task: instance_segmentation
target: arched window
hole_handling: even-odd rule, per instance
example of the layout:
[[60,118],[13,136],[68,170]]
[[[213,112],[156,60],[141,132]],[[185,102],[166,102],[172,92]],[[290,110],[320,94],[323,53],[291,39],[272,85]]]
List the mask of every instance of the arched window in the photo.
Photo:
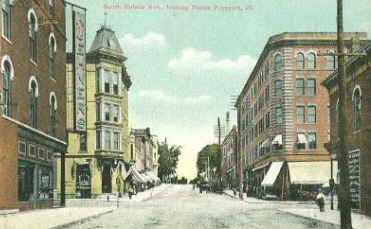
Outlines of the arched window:
[[282,57],[280,54],[276,54],[278,55],[275,55],[274,60],[274,70],[276,71],[280,70],[283,66],[283,62]]
[[55,1],[56,0],[49,0],[49,14],[52,19],[54,16]]
[[316,69],[316,57],[314,53],[310,53],[309,55],[308,53],[308,69],[312,70]]
[[29,22],[28,20],[29,26],[29,55],[31,60],[36,62],[37,60],[37,20],[35,15],[33,11],[30,11],[29,14]]
[[357,131],[361,129],[361,92],[359,88],[356,88],[353,93],[353,109],[354,117],[353,115],[354,130]]
[[297,56],[297,69],[304,69],[305,65],[305,63],[304,54],[302,53],[298,53]]
[[30,126],[37,128],[37,122],[38,106],[37,102],[38,92],[38,88],[36,80],[32,79],[31,78],[29,91],[30,109]]
[[55,38],[53,34],[51,34],[49,40],[49,63],[50,61],[49,70],[50,71],[49,73],[51,78],[55,79],[56,77],[56,52],[57,48]]
[[8,116],[12,115],[11,114],[11,70],[12,72],[11,64],[7,61],[5,61],[3,65],[3,70],[4,68],[3,75],[3,102],[4,114]]
[[334,56],[331,52],[330,54],[331,55],[327,57],[327,66],[328,70],[335,70],[336,68],[336,63],[335,54]]
[[57,103],[56,98],[53,92],[52,94],[51,92],[49,104],[50,108],[50,134],[53,136],[55,136],[56,130],[56,119]]
[[3,36],[10,40],[11,38],[11,13],[10,0],[3,0],[2,3],[2,13],[3,17],[2,18]]

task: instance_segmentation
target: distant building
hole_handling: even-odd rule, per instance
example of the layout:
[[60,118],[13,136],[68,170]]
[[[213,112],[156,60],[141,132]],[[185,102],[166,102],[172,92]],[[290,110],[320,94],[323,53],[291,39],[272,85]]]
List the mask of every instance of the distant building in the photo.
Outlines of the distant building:
[[[371,108],[370,104],[371,98],[371,62],[370,58],[371,52],[371,43],[359,51],[356,47],[349,52],[356,52],[365,51],[367,56],[350,57],[346,63],[347,69],[346,74],[347,84],[346,99],[348,110],[347,119],[349,126],[348,133],[349,171],[351,201],[353,209],[360,209],[362,213],[371,216],[371,166],[371,126],[370,122],[371,112]],[[330,106],[331,134],[327,146],[334,158],[338,158],[338,126],[343,124],[338,122],[338,109],[342,109],[338,105],[338,71],[336,71],[323,81],[323,85],[328,89],[330,96]]]
[[65,2],[61,0],[50,1],[46,0],[34,0],[22,1],[2,0],[2,23],[0,24],[2,36],[0,42],[1,73],[0,78],[0,191],[0,209],[17,208],[23,210],[39,208],[52,207],[56,189],[57,179],[55,155],[67,153],[66,133],[65,92],[65,45],[66,41],[65,26]]
[[158,137],[155,135],[151,135],[149,127],[145,129],[132,129],[132,133],[134,134],[135,138],[135,147],[137,151],[136,165],[136,169],[139,171],[143,172],[148,170],[153,171],[157,169],[158,161],[157,163],[158,157]]
[[102,26],[97,32],[86,58],[86,79],[85,86],[81,90],[86,90],[86,114],[80,117],[84,121],[78,122],[76,111],[82,106],[75,96],[77,90],[76,75],[73,64],[75,59],[73,53],[67,54],[67,110],[68,150],[69,154],[66,158],[66,169],[65,173],[66,181],[66,196],[73,198],[87,198],[126,192],[131,183],[126,179],[125,174],[134,160],[130,140],[128,122],[128,92],[131,85],[131,81],[124,64],[126,58],[115,35],[115,32],[106,26]]
[[236,152],[237,148],[237,135],[236,126],[233,126],[231,130],[224,139],[221,146],[222,157],[221,157],[222,179],[223,186],[230,189],[238,187],[238,183],[237,176],[238,178],[237,163],[237,156]]
[[[318,53],[336,53],[336,33],[303,32],[283,33],[270,37],[253,70],[238,98],[236,105],[238,112],[238,147],[243,158],[244,179],[247,184],[249,194],[261,197],[265,193],[269,192],[278,196],[283,199],[300,197],[303,190],[314,191],[329,180],[331,170],[329,154],[324,147],[330,136],[329,97],[326,89],[320,83],[337,68],[336,55],[322,56]],[[348,49],[352,46],[352,38],[356,39],[362,44],[366,43],[367,33],[345,33],[346,45]]]

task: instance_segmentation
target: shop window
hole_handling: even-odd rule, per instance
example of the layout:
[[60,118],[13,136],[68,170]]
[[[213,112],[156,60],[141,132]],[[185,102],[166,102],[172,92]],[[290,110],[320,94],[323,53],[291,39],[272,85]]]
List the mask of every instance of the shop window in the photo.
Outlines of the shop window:
[[316,106],[308,106],[308,123],[316,123]]
[[304,95],[304,79],[302,78],[297,78],[296,81],[296,94],[299,95],[299,96]]
[[29,56],[32,61],[36,62],[37,60],[37,20],[35,14],[32,12],[30,12],[29,15],[29,22],[28,20],[29,26]]
[[44,199],[49,199],[53,198],[53,175],[52,168],[50,167],[44,166],[40,166],[39,164],[38,168],[37,179],[38,179],[37,186],[37,199],[43,200]]
[[308,69],[312,70],[316,69],[316,57],[314,53],[310,53],[309,55],[308,53]]
[[305,123],[305,106],[297,106],[297,122],[300,123]]
[[274,70],[276,71],[281,70],[283,66],[283,62],[282,57],[280,54],[276,54],[278,55],[275,55],[274,60]]
[[297,56],[297,69],[304,69],[305,63],[304,54],[302,53],[298,53]]
[[52,161],[53,160],[53,156],[52,151],[48,150],[47,151],[47,161]]
[[316,80],[315,78],[311,78],[307,80],[307,94],[310,95],[316,95]]
[[18,153],[24,155],[26,155],[27,149],[27,147],[26,142],[22,141],[18,141]]
[[3,15],[2,19],[3,36],[7,38],[9,41],[11,38],[11,9],[10,0],[3,0],[2,3],[2,15]]
[[35,164],[30,162],[20,161],[19,159],[18,164],[18,201],[28,201],[35,197],[34,194],[34,176]]
[[359,131],[361,128],[361,93],[359,88],[358,88],[354,90],[353,97],[353,123],[354,129],[355,131]]
[[8,116],[11,116],[11,99],[12,95],[11,80],[12,70],[12,66],[9,61],[7,61],[7,60],[3,62],[3,104],[4,114]]
[[316,138],[317,134],[315,133],[308,133],[308,148],[311,149],[316,149],[317,147],[317,136]]

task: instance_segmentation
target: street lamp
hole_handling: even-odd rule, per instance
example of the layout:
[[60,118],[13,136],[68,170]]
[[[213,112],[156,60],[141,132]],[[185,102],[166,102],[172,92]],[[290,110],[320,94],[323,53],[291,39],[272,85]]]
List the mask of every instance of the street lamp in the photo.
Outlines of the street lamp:
[[334,151],[337,145],[329,143],[325,143],[324,145],[325,149],[329,152],[330,158],[331,176],[329,180],[329,184],[331,199],[331,210],[335,209],[334,208],[333,206],[334,186],[335,185],[333,177],[333,159],[332,154]]

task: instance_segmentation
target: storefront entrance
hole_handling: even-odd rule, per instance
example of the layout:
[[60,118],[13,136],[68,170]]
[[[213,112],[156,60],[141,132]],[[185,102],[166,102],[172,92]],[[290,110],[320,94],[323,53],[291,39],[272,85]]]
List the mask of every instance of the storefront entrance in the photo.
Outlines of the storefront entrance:
[[112,187],[111,170],[111,165],[109,164],[105,164],[103,165],[102,178],[102,193],[111,193],[112,191]]
[[89,164],[87,164],[79,165],[81,164],[77,165],[77,170],[76,189],[76,197],[79,198],[91,198],[91,174]]

